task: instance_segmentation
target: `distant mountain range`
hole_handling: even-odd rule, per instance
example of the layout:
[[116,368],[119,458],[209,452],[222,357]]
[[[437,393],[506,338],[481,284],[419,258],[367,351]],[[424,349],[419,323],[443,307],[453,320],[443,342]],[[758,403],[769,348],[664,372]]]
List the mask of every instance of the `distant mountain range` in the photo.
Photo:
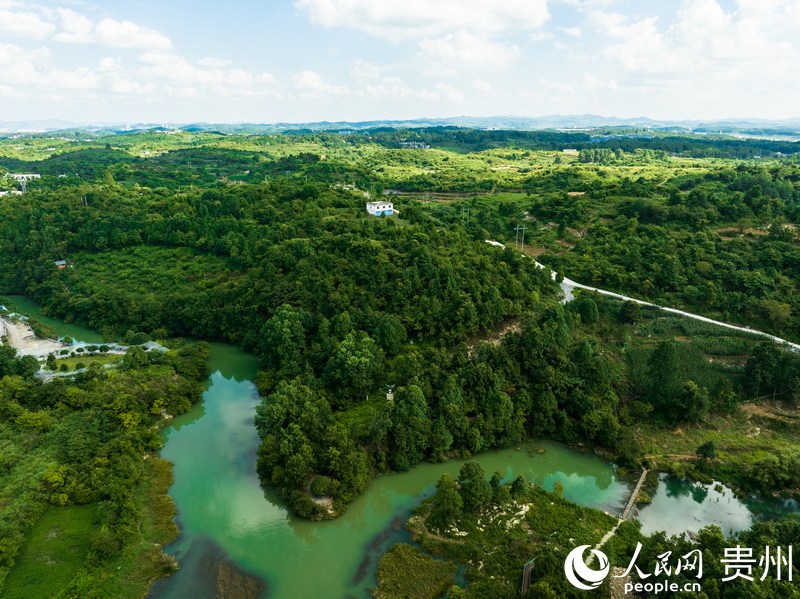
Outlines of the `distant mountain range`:
[[217,131],[225,133],[260,133],[296,130],[329,131],[357,131],[384,127],[393,128],[409,128],[450,126],[483,129],[529,130],[557,129],[562,130],[575,130],[603,128],[630,128],[679,133],[710,133],[762,137],[800,137],[800,118],[781,120],[751,119],[693,120],[657,120],[645,117],[621,118],[587,114],[583,115],[556,115],[536,117],[513,116],[426,118],[408,120],[326,121],[303,123],[157,123],[78,123],[54,119],[29,121],[0,121],[0,132],[49,132],[67,130],[87,130],[99,133],[114,133],[158,129],[182,129],[190,131]]

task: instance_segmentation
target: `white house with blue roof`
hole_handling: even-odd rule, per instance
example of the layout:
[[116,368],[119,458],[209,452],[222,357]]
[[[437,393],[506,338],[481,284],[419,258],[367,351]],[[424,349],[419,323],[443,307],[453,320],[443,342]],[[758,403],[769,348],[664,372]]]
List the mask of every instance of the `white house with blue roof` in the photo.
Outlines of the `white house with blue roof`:
[[377,216],[384,216],[382,215],[390,216],[394,213],[393,202],[379,201],[376,202],[367,202],[366,204],[367,212],[372,215]]

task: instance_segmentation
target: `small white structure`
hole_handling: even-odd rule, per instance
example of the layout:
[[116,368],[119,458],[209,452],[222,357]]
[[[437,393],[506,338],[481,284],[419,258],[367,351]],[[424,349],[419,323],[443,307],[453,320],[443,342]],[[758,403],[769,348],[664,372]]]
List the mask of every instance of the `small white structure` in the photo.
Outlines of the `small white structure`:
[[381,202],[367,202],[366,205],[367,212],[371,215],[378,216],[390,216],[394,213],[393,203],[391,202],[379,201]]
[[569,155],[578,155],[579,153],[577,149],[571,148],[566,148],[562,150],[563,153]]

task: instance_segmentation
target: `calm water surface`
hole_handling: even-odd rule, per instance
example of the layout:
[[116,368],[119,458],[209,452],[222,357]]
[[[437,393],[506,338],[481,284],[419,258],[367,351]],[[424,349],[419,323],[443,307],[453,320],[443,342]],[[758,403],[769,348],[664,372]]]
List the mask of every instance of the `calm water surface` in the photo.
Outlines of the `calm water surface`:
[[749,528],[755,519],[761,517],[779,517],[798,511],[798,503],[793,500],[765,500],[754,498],[743,501],[737,498],[729,487],[719,484],[708,485],[661,474],[659,478],[659,485],[652,499],[652,503],[640,509],[638,518],[642,525],[642,532],[648,535],[658,531],[665,531],[671,535],[689,531],[696,532],[706,525],[717,524],[727,536],[734,532]]

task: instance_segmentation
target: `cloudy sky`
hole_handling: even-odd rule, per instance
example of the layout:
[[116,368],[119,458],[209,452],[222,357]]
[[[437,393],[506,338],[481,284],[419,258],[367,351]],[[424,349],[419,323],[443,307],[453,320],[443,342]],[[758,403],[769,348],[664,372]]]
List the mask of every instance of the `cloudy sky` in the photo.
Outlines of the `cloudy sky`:
[[779,118],[800,117],[800,0],[286,0],[210,2],[206,0],[63,0],[35,2],[0,0],[0,121],[55,118],[84,122],[254,122],[391,119],[452,116],[580,114],[668,119],[746,117]]

